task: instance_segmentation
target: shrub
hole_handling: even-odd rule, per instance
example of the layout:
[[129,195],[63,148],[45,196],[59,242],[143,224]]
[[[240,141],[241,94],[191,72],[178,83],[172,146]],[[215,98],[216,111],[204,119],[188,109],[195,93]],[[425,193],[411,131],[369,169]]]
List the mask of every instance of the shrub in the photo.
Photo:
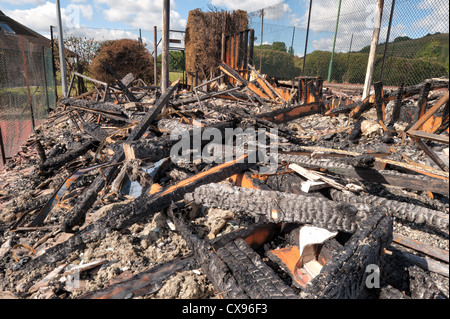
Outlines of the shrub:
[[93,60],[89,69],[93,77],[99,80],[112,84],[116,82],[116,80],[109,72],[108,73],[100,62],[100,60],[109,64],[121,78],[131,72],[137,78],[141,78],[144,82],[153,83],[153,57],[146,48],[139,44],[138,40],[122,39],[103,45],[97,56]]

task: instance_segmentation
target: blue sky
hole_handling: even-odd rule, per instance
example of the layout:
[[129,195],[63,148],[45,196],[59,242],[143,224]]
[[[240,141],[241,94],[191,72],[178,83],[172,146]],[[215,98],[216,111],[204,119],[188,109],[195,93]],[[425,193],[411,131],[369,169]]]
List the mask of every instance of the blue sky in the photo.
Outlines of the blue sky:
[[[152,26],[157,25],[161,29],[162,0],[60,0],[62,10],[63,24],[81,36],[107,39],[129,37],[136,38],[138,29],[142,29],[142,35],[151,50],[153,46]],[[227,10],[241,9],[251,12],[266,8],[263,43],[282,41],[290,46],[294,37],[293,45],[296,54],[303,54],[306,33],[305,31],[308,9],[310,0],[171,0],[171,30],[184,30],[190,10],[198,8],[208,12],[208,5]],[[391,40],[398,36],[420,37],[428,33],[441,32],[448,32],[449,24],[448,0],[397,0],[391,34]],[[342,0],[341,15],[335,51],[348,52],[351,38],[353,35],[353,51],[370,44],[376,0]],[[0,0],[0,8],[4,13],[36,31],[49,36],[49,25],[56,25],[55,0]],[[337,0],[313,0],[313,7],[311,19],[311,30],[307,52],[314,50],[331,50],[337,13]],[[385,0],[385,4],[380,41],[385,39],[390,8],[392,0]],[[256,45],[260,44],[260,18],[254,17],[252,26],[257,36]],[[294,33],[293,26],[297,26]]]

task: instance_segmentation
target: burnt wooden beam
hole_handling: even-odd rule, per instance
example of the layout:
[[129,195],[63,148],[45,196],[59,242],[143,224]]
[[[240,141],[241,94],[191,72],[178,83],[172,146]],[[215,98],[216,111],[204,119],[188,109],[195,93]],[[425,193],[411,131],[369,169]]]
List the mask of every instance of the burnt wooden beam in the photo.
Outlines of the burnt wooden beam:
[[407,131],[415,131],[419,130],[422,125],[435,113],[449,100],[449,93],[447,90],[447,93],[438,100],[421,118],[417,119],[416,123]]
[[[423,87],[423,83],[419,84],[405,87],[403,89],[399,88],[398,90],[390,92],[385,94],[385,102],[387,102],[396,99],[401,89],[402,93],[401,98],[403,99],[407,97],[415,95],[420,94],[421,91]],[[430,84],[430,90],[433,90],[441,88],[448,88],[449,83],[447,79],[429,79],[425,81]]]
[[218,251],[213,250],[211,244],[195,236],[182,219],[174,216],[173,210],[169,210],[169,216],[173,221],[177,230],[194,253],[195,259],[214,286],[215,290],[224,298],[241,299],[297,299],[298,295],[288,286],[277,275],[246,242],[244,239],[240,238],[233,239],[216,250]]
[[434,178],[422,175],[418,175],[406,174],[391,170],[379,170],[371,168],[362,168],[356,167],[336,161],[314,159],[307,156],[297,155],[278,154],[278,161],[300,164],[306,168],[314,169],[315,168],[322,168],[331,173],[335,174],[359,179],[374,183],[391,185],[410,189],[423,191],[426,190],[448,196],[449,186],[448,179],[444,179]]
[[122,81],[122,79],[109,64],[103,61],[99,60],[100,62],[108,72],[116,78],[117,82],[118,85],[123,92],[129,100],[131,102],[138,102],[138,99],[129,91],[127,87]]
[[[413,240],[401,234],[397,233],[393,233],[393,242],[420,252],[432,257],[438,259],[447,263],[449,263],[449,252],[417,241],[418,240]],[[448,231],[448,226],[447,229]]]
[[397,91],[397,95],[396,95],[394,107],[392,112],[390,121],[388,125],[388,127],[393,127],[394,123],[395,123],[399,120],[400,116],[401,109],[402,103],[402,97],[404,89],[404,84],[403,81],[400,85],[400,86]]
[[112,112],[99,109],[82,107],[83,106],[70,106],[68,107],[73,109],[80,110],[90,113],[98,114],[107,118],[109,118],[117,121],[126,122],[130,122],[130,121],[126,115],[114,113]]
[[375,99],[375,103],[377,114],[377,120],[378,122],[382,121],[384,124],[386,114],[385,111],[385,105],[384,98],[383,85],[381,81],[379,82],[374,83]]
[[94,149],[98,147],[98,143],[92,139],[88,139],[90,140],[85,141],[81,146],[76,149],[68,151],[61,155],[56,157],[48,158],[44,163],[40,165],[39,170],[40,168],[40,174],[48,174],[62,167],[68,163],[81,156],[88,152],[89,150]]
[[389,208],[394,217],[407,221],[413,222],[420,225],[426,225],[448,232],[449,222],[449,218],[448,214],[435,210],[430,209],[412,204],[393,200],[389,200],[383,197],[371,195],[366,195],[360,194],[357,196],[351,193],[342,192],[334,189],[330,189],[331,198],[335,201],[340,202],[346,202],[352,204],[366,204],[372,206],[383,205]]
[[419,119],[420,118],[425,114],[426,110],[428,97],[431,87],[431,83],[426,81],[421,90],[417,104],[418,106],[418,113],[415,119]]
[[[418,146],[429,156],[431,160],[439,166],[443,171],[448,172],[449,172],[449,167],[444,163],[442,159],[438,156],[429,148],[427,144],[418,137],[419,134],[415,133],[418,131],[408,131],[408,133],[413,139]],[[443,141],[447,141],[447,145],[448,143],[448,137]],[[439,139],[439,136],[436,136],[436,139]],[[427,136],[428,139],[431,136]]]
[[[208,207],[224,209],[237,213],[245,213],[250,215],[272,223],[286,222],[311,224],[315,226],[324,228],[334,231],[338,230],[353,233],[356,231],[360,222],[366,218],[366,213],[362,210],[359,211],[355,206],[348,204],[337,203],[324,198],[286,193],[281,192],[251,189],[239,187],[231,187],[219,184],[202,185],[195,189],[194,192],[185,195],[185,200],[194,202]],[[368,206],[365,210],[369,210]]]
[[[178,138],[173,139],[170,135],[148,139],[128,142],[123,143],[128,144],[133,151],[136,158],[140,159],[144,159],[148,161],[157,161],[165,157],[169,157],[170,155],[171,147],[180,141],[182,133],[188,134],[192,138],[195,129],[190,129],[188,130],[180,130],[179,133]],[[227,128],[233,129],[236,124],[232,121],[225,121],[198,128],[198,130],[203,137],[203,132],[213,129],[219,131],[224,135]],[[212,141],[212,140],[202,139],[201,148]],[[196,150],[201,152],[204,149]]]
[[228,65],[226,63],[222,62],[220,66],[219,65],[220,70],[229,76],[235,79],[235,80],[248,87],[248,89],[254,93],[261,98],[270,100],[270,98],[264,93],[254,84],[250,82],[240,75],[238,72]]
[[128,299],[134,297],[146,295],[154,293],[159,290],[166,279],[180,271],[193,269],[194,263],[193,255],[189,255],[166,262],[148,270],[135,275],[129,279],[100,290],[81,295],[76,299]]
[[[74,226],[82,224],[88,211],[96,201],[99,192],[112,177],[117,169],[117,165],[114,165],[124,160],[125,156],[124,155],[123,149],[120,149],[115,155],[112,161],[112,165],[104,169],[81,196],[70,213],[66,217],[60,228],[66,232],[71,232]],[[159,99],[154,106],[129,135],[126,140],[128,142],[137,140],[141,138],[150,125],[160,113],[176,89],[180,80],[176,80]]]
[[314,103],[303,104],[286,108],[276,110],[271,112],[256,115],[257,118],[269,121],[280,124],[288,122],[308,115],[314,114],[321,113],[324,105],[320,102],[312,102]]
[[334,254],[330,260],[324,265],[319,275],[313,278],[301,295],[304,299],[354,299],[366,295],[366,279],[373,271],[367,271],[367,266],[372,265],[380,265],[380,260],[385,248],[389,246],[392,241],[392,237],[393,221],[386,207],[375,207],[367,219],[361,223],[357,231],[344,246],[342,250]]

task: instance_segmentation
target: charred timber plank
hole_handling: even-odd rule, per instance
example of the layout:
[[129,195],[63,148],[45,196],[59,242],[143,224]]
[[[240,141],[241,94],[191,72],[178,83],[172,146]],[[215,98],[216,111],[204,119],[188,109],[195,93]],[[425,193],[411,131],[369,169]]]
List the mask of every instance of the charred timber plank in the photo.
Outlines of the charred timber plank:
[[170,276],[180,271],[192,269],[194,259],[192,255],[188,255],[181,258],[178,258],[140,273],[125,281],[110,286],[104,289],[85,294],[79,297],[78,299],[128,299],[137,296],[154,293],[156,291],[160,289],[164,280]]
[[383,87],[383,85],[381,81],[379,82],[374,83],[375,97],[375,102],[377,114],[377,120],[378,122],[382,121],[384,124],[386,114],[385,111],[385,104],[383,96],[384,96]]
[[48,174],[60,168],[66,164],[83,155],[92,149],[96,148],[99,144],[95,141],[90,139],[85,142],[78,148],[74,150],[67,151],[67,152],[59,156],[47,159],[40,167],[40,171],[45,174]]
[[392,252],[393,257],[395,257],[406,260],[409,264],[415,265],[427,271],[433,272],[444,276],[449,278],[449,265],[445,263],[439,262],[433,259],[425,257],[422,257],[403,251],[391,246],[388,250]]
[[389,127],[393,127],[393,125],[397,122],[400,117],[401,108],[402,104],[402,97],[404,89],[404,85],[403,81],[400,85],[400,86],[397,91],[397,95],[396,95],[394,107],[392,112],[391,119],[388,125]]
[[180,80],[176,80],[158,100],[153,108],[149,112],[142,120],[138,126],[134,129],[128,137],[126,141],[133,141],[137,140],[142,137],[142,136],[151,124],[161,112],[162,110],[178,87]]
[[285,123],[299,118],[305,116],[313,114],[322,113],[322,103],[318,102],[314,102],[312,103],[304,104],[282,109],[277,110],[270,112],[257,115],[257,118],[267,120],[276,123]]
[[355,119],[360,117],[363,113],[367,111],[372,107],[374,102],[375,102],[375,95],[373,94],[368,96],[364,99],[364,100],[357,104],[355,108],[350,112],[350,116]]
[[90,122],[86,122],[82,124],[82,129],[88,134],[96,140],[101,143],[108,137],[108,134],[106,130],[102,129],[101,125],[94,123]]
[[393,233],[393,241],[401,245],[423,253],[430,256],[443,261],[449,263],[449,252],[429,245],[421,243],[415,240],[413,240],[398,233]]
[[399,290],[389,285],[385,285],[387,286],[381,287],[381,290],[379,294],[379,299],[411,299],[411,298],[403,293]]
[[308,168],[322,168],[332,173],[368,181],[374,183],[385,184],[416,190],[424,190],[433,192],[448,196],[449,186],[448,180],[433,178],[427,176],[406,174],[387,170],[379,170],[368,168],[360,168],[334,161],[313,159],[309,157],[300,155],[296,155],[278,154],[278,160],[291,163],[296,163]]
[[217,292],[225,298],[240,299],[254,299],[267,298],[267,299],[284,298],[296,299],[298,297],[275,273],[269,266],[264,263],[259,255],[241,238],[234,239],[219,249],[214,253],[211,245],[207,242],[198,238],[192,232],[181,219],[174,217],[173,212],[169,210],[169,215],[176,226],[177,230],[194,253],[194,256],[197,262],[212,283]]
[[361,106],[363,102],[361,101],[357,101],[352,103],[351,104],[339,106],[335,108],[331,109],[324,114],[326,115],[333,115],[350,112],[357,107],[359,107]]
[[138,102],[138,100],[128,89],[126,85],[122,82],[122,78],[114,71],[110,65],[103,61],[99,60],[100,62],[105,68],[108,72],[116,78],[117,82],[117,83],[120,88],[125,94],[130,101],[131,102]]
[[[84,222],[85,216],[88,211],[96,201],[98,193],[112,177],[117,169],[117,165],[112,165],[101,172],[104,174],[99,174],[86,191],[82,195],[77,202],[74,208],[66,217],[61,226],[62,231],[66,232],[70,232],[74,226],[82,224]],[[149,112],[149,114],[144,117],[138,126],[136,126],[127,138],[126,142],[134,141],[141,138],[150,125],[156,118],[171,96],[175,92],[180,80],[176,80],[159,99],[155,104],[155,106]],[[123,148],[115,154],[111,164],[116,164],[120,162],[125,158]]]
[[352,194],[332,189],[330,191],[331,198],[335,201],[351,203],[352,204],[364,204],[373,206],[378,205],[388,206],[391,212],[394,217],[407,221],[413,222],[420,225],[425,224],[434,228],[440,229],[448,232],[449,222],[449,218],[448,214],[438,211],[415,205],[409,203],[386,199],[387,198],[371,195],[361,195],[355,196]]
[[230,269],[232,274],[239,285],[251,299],[297,299],[298,297],[278,276],[269,266],[264,263],[259,255],[241,238],[238,238],[218,250],[217,254],[225,263]]
[[89,108],[78,106],[69,106],[70,108],[75,109],[82,110],[89,113],[99,114],[107,118],[109,118],[118,121],[125,122],[129,122],[129,119],[125,116],[121,116],[114,114],[110,113],[110,112],[99,109]]
[[193,252],[197,264],[201,266],[203,273],[205,273],[218,293],[226,298],[237,299],[249,299],[249,297],[239,285],[226,264],[218,255],[214,253],[211,245],[207,242],[197,237],[185,224],[182,220],[174,216],[172,205],[167,212],[174,223],[178,232]]
[[[170,156],[171,148],[173,146],[181,140],[183,134],[188,134],[191,139],[194,133],[194,129],[185,130],[183,129],[174,134],[177,138],[169,136],[164,136],[155,138],[136,141],[126,142],[133,149],[135,157],[139,159],[145,159],[151,161],[156,161]],[[224,134],[226,129],[235,127],[235,123],[232,121],[225,121],[198,128],[197,129],[201,136],[206,132],[210,130],[216,130]],[[210,140],[202,139],[202,147],[211,141]]]
[[[202,185],[195,189],[192,193],[186,194],[185,199],[208,207],[224,209],[237,213],[246,213],[250,215],[272,223],[286,222],[311,224],[315,226],[328,229],[331,231],[342,231],[350,233],[354,233],[357,229],[360,222],[366,218],[366,212],[362,210],[358,211],[354,206],[347,204],[343,205],[324,198],[299,195],[281,192],[250,189],[238,187],[231,187],[219,184]],[[369,210],[368,206],[365,210]]]
[[440,157],[435,154],[428,145],[419,138],[417,136],[413,135],[409,132],[407,133],[412,136],[415,143],[429,156],[431,160],[437,164],[444,172],[449,172],[449,168]]
[[323,267],[319,275],[313,279],[302,294],[302,297],[310,299],[355,299],[364,294],[366,287],[366,281],[367,277],[371,272],[367,272],[367,266],[372,265],[380,265],[380,261],[384,248],[388,247],[392,240],[392,235],[393,223],[386,207],[376,207],[369,216],[360,226],[357,231],[344,246],[342,251],[337,252],[333,256]]
[[248,87],[251,91],[260,97],[266,99],[270,100],[271,99],[252,83],[248,81],[237,72],[225,63],[223,61],[222,63],[219,67],[221,71],[228,75],[232,77],[237,81]]
[[430,133],[423,131],[411,131],[407,133],[411,136],[419,138],[424,138],[424,139],[436,141],[442,143],[449,144],[450,140],[449,141],[449,136],[439,135]]
[[[384,98],[385,102],[396,99],[400,91],[402,92],[401,98],[403,99],[407,97],[415,95],[420,93],[422,89],[424,83],[420,83],[420,84],[409,86],[402,89],[400,88],[397,90],[386,94]],[[436,80],[430,79],[426,81],[430,83],[430,90],[433,90],[441,88],[448,88],[449,83],[448,79]]]
[[449,92],[448,92],[438,100],[422,117],[418,119],[416,123],[409,129],[407,133],[417,131],[426,121],[444,105],[449,99]]

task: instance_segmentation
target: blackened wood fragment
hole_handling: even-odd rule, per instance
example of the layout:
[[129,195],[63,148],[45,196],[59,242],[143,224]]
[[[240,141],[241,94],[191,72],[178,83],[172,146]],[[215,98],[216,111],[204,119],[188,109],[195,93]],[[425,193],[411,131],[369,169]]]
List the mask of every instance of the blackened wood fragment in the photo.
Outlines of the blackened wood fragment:
[[121,77],[114,71],[110,65],[103,61],[99,60],[100,62],[105,68],[109,73],[115,77],[120,88],[127,97],[128,98],[130,102],[138,102],[137,98],[129,91],[127,87],[122,81]]
[[59,156],[52,158],[48,158],[40,167],[41,174],[48,174],[60,168],[66,164],[72,161],[78,157],[83,155],[89,151],[89,150],[94,149],[98,147],[98,143],[91,138],[83,143],[80,147],[74,150],[70,150]]
[[325,228],[331,231],[339,230],[346,232],[353,233],[357,230],[358,226],[366,217],[365,211],[358,211],[353,205],[340,205],[334,202],[324,198],[300,195],[271,191],[267,191],[234,187],[218,184],[202,185],[197,188],[190,194],[186,194],[185,199],[209,207],[231,210],[236,213],[246,213],[252,216],[259,217],[266,221],[276,223],[283,222],[311,224],[315,226]]
[[156,292],[161,287],[163,282],[170,276],[180,271],[193,269],[194,264],[192,255],[188,255],[180,258],[175,259],[165,263],[160,264],[155,267],[137,274],[125,281],[115,284],[103,289],[82,295],[77,299],[128,299],[136,296],[137,295],[150,294]]
[[368,275],[373,273],[374,269],[367,267],[373,265],[378,268],[380,264],[380,259],[384,249],[389,246],[392,240],[392,217],[389,215],[386,207],[376,207],[371,213],[369,217],[361,224],[357,231],[344,246],[342,251],[336,253],[323,267],[319,275],[312,280],[303,293],[303,298],[320,299],[354,299],[366,293],[367,283]]
[[331,188],[330,195],[334,201],[345,202],[353,204],[365,204],[373,206],[378,205],[382,205],[389,207],[390,211],[394,217],[421,225],[425,224],[434,228],[440,229],[448,232],[449,222],[449,218],[448,214],[438,211],[408,203],[391,200],[382,197],[371,195],[367,195],[359,194],[358,196],[354,196],[354,194],[342,192]]

